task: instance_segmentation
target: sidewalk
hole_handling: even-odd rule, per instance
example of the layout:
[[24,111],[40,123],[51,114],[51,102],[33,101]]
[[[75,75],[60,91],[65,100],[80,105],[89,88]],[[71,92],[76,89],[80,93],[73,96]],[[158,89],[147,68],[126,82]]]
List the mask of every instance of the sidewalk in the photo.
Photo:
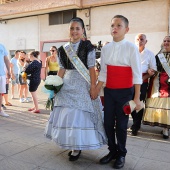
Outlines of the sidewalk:
[[[45,110],[45,103],[47,99],[48,95],[43,93],[41,90],[43,83],[42,83],[38,90],[38,95],[41,114],[34,114],[27,111],[27,109],[31,107],[32,102],[28,103],[20,103],[18,98],[12,100],[10,99],[9,100],[14,106],[7,106],[7,110],[5,112],[11,116],[7,118],[1,117],[0,118],[0,170],[74,170],[111,170],[114,162],[104,165],[99,165],[99,159],[108,153],[107,146],[97,150],[91,151],[83,151],[78,161],[74,162],[69,162],[67,154],[68,154],[68,150],[64,150],[59,148],[52,142],[47,139],[43,136],[44,129],[49,116],[50,111]],[[142,126],[141,130],[136,138],[128,134],[127,144],[127,148],[128,152],[126,158],[126,162],[124,167],[122,170],[170,170],[170,139],[166,140],[162,139],[161,128],[155,127],[146,126]],[[133,123],[130,117],[129,126]],[[8,97],[10,98],[10,92]]]

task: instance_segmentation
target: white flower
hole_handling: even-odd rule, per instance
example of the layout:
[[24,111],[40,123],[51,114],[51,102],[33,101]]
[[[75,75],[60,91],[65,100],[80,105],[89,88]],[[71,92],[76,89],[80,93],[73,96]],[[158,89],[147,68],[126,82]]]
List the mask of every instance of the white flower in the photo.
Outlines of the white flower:
[[45,85],[48,85],[59,86],[63,84],[63,79],[57,75],[50,75],[48,76],[47,76],[45,81]]

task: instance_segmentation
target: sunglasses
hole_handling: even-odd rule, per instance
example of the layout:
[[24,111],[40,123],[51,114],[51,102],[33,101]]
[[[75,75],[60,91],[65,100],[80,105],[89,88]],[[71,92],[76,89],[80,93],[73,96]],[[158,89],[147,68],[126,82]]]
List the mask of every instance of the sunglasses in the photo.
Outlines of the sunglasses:
[[50,52],[55,52],[57,50],[50,50]]

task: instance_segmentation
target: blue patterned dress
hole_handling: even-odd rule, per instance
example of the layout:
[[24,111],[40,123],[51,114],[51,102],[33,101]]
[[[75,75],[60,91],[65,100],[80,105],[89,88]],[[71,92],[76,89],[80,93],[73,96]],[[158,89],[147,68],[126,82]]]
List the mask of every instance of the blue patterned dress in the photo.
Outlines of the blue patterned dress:
[[[101,147],[108,142],[106,138],[102,120],[102,115],[100,114],[102,109],[101,103],[98,103],[101,107],[97,107],[93,105],[92,101],[89,94],[90,86],[78,71],[69,63],[67,64],[70,65],[69,69],[64,64],[64,60],[61,55],[62,53],[59,53],[60,67],[64,68],[66,67],[66,71],[63,80],[64,84],[60,91],[55,98],[54,110],[51,112],[49,120],[46,127],[45,133],[46,137],[50,138],[53,140],[62,148],[73,150],[84,150],[97,149]],[[89,42],[88,40],[87,45],[82,41],[72,45],[74,50],[79,54],[78,50],[82,52],[81,48],[85,48],[86,54],[86,59],[79,58],[86,62],[85,66],[89,67],[93,67],[95,64],[95,53],[94,49],[88,50],[89,48],[87,46]],[[58,51],[60,52],[60,47]]]

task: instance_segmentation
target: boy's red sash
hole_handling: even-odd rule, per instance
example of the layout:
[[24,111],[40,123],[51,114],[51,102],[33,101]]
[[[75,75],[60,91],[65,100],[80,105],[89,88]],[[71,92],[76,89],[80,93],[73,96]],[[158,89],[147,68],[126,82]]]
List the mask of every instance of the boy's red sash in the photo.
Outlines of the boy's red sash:
[[107,72],[106,87],[109,88],[114,89],[131,88],[133,85],[133,80],[132,71],[131,67],[123,66],[115,66],[107,65]]

